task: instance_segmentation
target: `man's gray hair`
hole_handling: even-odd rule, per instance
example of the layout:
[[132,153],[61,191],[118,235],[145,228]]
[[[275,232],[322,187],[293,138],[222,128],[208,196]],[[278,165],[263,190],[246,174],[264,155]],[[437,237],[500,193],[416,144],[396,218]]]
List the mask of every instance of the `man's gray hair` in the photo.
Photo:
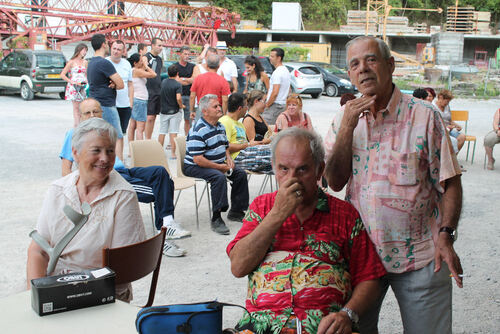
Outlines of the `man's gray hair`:
[[209,105],[211,100],[218,99],[218,96],[213,94],[207,94],[200,99],[199,103],[199,107],[201,111],[208,109]]
[[218,69],[220,61],[220,57],[216,54],[210,54],[207,58],[206,60],[207,66],[210,69]]
[[371,36],[359,36],[355,38],[346,43],[345,50],[346,48],[346,61],[349,68],[349,59],[347,59],[348,55],[347,57],[348,50],[352,45],[360,41],[369,40],[371,40],[377,42],[380,53],[384,59],[388,60],[391,56],[391,52],[388,46],[384,41],[379,38],[378,38]]
[[72,147],[76,149],[79,154],[83,145],[85,141],[87,135],[91,132],[97,132],[101,136],[108,136],[114,148],[117,138],[117,132],[114,127],[107,122],[103,119],[94,117],[80,123],[76,128],[73,135],[71,145],[72,143]]
[[272,160],[273,166],[275,166],[276,154],[276,149],[278,145],[281,140],[288,137],[292,137],[298,140],[300,139],[304,139],[308,140],[311,150],[314,163],[317,169],[324,161],[325,157],[325,152],[322,140],[320,136],[314,131],[296,127],[292,127],[281,131],[278,134],[272,141],[271,146]]

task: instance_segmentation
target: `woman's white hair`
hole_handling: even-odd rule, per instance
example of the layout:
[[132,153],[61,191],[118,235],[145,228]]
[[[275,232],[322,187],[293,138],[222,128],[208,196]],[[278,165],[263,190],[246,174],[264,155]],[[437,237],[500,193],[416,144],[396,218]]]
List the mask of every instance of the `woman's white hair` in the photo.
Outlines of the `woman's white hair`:
[[100,118],[94,117],[80,123],[76,128],[73,135],[72,140],[72,147],[76,149],[79,154],[85,141],[86,135],[91,132],[97,132],[101,136],[108,136],[113,146],[115,146],[117,138],[117,132],[114,127],[104,120]]
[[316,168],[319,168],[321,164],[325,159],[325,152],[322,140],[320,136],[314,131],[296,127],[292,127],[283,130],[278,133],[273,139],[271,145],[272,160],[273,166],[275,166],[276,154],[276,149],[278,145],[281,140],[288,137],[292,137],[298,139],[304,139],[308,140],[311,150],[312,157]]

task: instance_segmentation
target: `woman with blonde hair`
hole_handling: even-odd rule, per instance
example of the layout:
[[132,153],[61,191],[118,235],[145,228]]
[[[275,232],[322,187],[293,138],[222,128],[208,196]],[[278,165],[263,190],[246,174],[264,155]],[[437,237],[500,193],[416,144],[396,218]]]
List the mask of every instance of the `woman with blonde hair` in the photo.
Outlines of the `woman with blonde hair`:
[[[61,78],[68,83],[66,87],[65,96],[65,100],[71,100],[73,105],[74,127],[78,125],[80,121],[80,115],[79,108],[80,102],[86,98],[85,86],[87,83],[87,78],[86,74],[88,63],[85,59],[88,49],[87,45],[80,43],[75,48],[73,55],[60,74]],[[69,72],[70,77],[66,76]]]
[[302,112],[302,100],[300,96],[296,94],[292,94],[287,98],[286,103],[286,107],[285,111],[278,116],[276,123],[275,132],[278,132],[287,128],[292,127],[296,127],[303,128],[309,130],[313,130],[311,118],[306,113]]

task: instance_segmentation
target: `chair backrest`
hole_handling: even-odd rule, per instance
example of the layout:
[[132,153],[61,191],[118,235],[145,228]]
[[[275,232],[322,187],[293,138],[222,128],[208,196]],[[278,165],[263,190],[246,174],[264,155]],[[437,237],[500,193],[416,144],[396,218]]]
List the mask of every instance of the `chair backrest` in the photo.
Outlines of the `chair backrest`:
[[133,167],[163,166],[167,171],[170,175],[170,171],[169,169],[165,151],[159,142],[155,140],[137,140],[129,143],[131,158],[131,162]]
[[185,153],[186,155],[186,138],[183,136],[177,136],[175,139],[176,146],[176,150],[175,152],[177,160],[177,176],[179,177],[183,177],[185,176],[183,172]]
[[166,227],[163,226],[159,234],[145,241],[123,247],[115,248],[106,248],[102,250],[103,260],[103,265],[112,269],[116,273],[115,284],[123,284],[132,282],[141,278],[153,272],[148,301],[145,307],[152,305],[154,299],[156,288],[161,262],[163,246],[166,232]]
[[469,112],[466,110],[452,110],[451,113],[451,117],[452,121],[466,122],[465,123],[464,132],[467,133],[467,127],[469,115]]

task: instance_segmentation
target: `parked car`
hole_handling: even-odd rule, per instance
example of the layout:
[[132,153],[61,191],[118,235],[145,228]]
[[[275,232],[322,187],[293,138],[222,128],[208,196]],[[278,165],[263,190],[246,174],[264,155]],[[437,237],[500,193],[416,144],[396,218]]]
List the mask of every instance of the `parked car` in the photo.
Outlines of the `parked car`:
[[64,99],[66,83],[61,77],[60,74],[66,64],[66,60],[62,52],[57,51],[35,50],[15,50],[0,61],[0,89],[15,91],[20,91],[21,97],[25,100],[32,100],[35,93],[59,93],[59,96]]
[[316,66],[320,71],[323,76],[324,83],[325,87],[325,94],[331,97],[339,96],[345,93],[350,93],[354,94],[358,92],[356,88],[350,81],[349,77],[346,72],[342,70],[334,65],[326,63],[316,62],[306,62],[309,64]]
[[161,72],[160,77],[162,81],[168,78],[168,67],[176,63],[178,61],[174,61],[166,60],[168,61],[163,61],[163,64]]
[[284,64],[290,72],[291,80],[291,88],[293,93],[304,94],[310,94],[312,98],[318,98],[322,94],[324,87],[324,83],[322,74],[320,70],[317,66],[305,63],[300,63],[286,62],[282,64]]
[[[244,90],[246,82],[246,70],[244,65],[244,61],[247,55],[226,55],[226,57],[234,61],[237,67],[238,73],[238,91],[241,92]],[[274,69],[270,62],[268,58],[264,56],[257,56],[257,57],[262,65],[265,72],[270,77]]]

